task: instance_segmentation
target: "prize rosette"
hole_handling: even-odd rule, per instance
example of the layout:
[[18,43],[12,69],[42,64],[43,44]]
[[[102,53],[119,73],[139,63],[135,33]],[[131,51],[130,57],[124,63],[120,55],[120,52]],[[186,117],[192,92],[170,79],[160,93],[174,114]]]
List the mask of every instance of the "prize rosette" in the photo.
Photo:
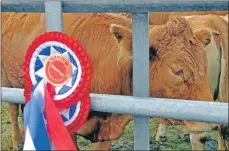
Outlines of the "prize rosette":
[[[52,140],[58,142],[57,134],[52,126],[56,124],[61,121],[60,125],[62,124],[67,128],[68,132],[72,133],[78,130],[83,125],[87,118],[90,108],[90,86],[92,79],[92,66],[89,57],[79,42],[78,42],[68,35],[58,32],[46,32],[35,39],[28,49],[25,57],[24,66],[23,64],[25,86],[24,93],[26,104],[31,101],[33,101],[32,96],[37,96],[39,99],[37,103],[42,112],[44,121],[47,125],[47,130]],[[29,118],[29,113],[26,111],[25,118]],[[55,123],[54,119],[56,119],[56,123]],[[64,129],[62,126],[64,135]],[[59,115],[54,115],[56,113]]]
[[[25,58],[24,67],[25,91],[24,93],[26,102],[30,100],[32,86],[45,79],[49,82],[55,86],[55,91],[56,93],[54,98],[55,104],[58,108],[65,108],[70,106],[76,103],[89,89],[92,77],[92,68],[90,62],[90,60],[85,51],[79,43],[75,40],[67,35],[57,32],[47,32],[36,39],[28,49],[27,54]],[[62,76],[58,68],[54,67],[59,66],[65,72],[66,76]],[[49,67],[45,68],[45,65]]]

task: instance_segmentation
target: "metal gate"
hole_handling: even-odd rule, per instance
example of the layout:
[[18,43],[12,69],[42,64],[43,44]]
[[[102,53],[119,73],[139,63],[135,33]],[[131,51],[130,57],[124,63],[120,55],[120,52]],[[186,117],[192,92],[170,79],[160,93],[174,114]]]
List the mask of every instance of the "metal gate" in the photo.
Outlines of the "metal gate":
[[[228,10],[228,1],[190,1],[183,1],[147,0],[54,0],[2,0],[2,12],[45,12],[46,16],[46,25],[47,31],[62,31],[62,12],[128,12],[132,13],[133,49],[133,96],[106,95],[100,94],[91,94],[92,100],[91,110],[105,112],[125,114],[134,114],[134,150],[149,150],[149,134],[148,117],[157,117],[181,120],[187,120],[205,122],[223,124],[228,124],[228,104],[224,103],[193,101],[170,99],[153,98],[149,97],[149,70],[148,35],[148,27],[149,21],[148,12],[158,12],[162,11],[166,12],[199,11],[207,11]],[[24,103],[23,89],[11,88],[2,87],[2,98],[5,102]],[[137,51],[141,48],[141,52]]]

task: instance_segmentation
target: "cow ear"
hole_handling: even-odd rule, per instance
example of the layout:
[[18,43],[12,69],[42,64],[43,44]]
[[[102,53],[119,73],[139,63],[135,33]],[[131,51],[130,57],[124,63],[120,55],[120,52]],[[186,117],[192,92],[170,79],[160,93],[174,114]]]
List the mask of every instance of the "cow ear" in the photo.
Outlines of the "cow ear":
[[202,43],[203,47],[207,46],[211,41],[211,31],[207,28],[203,28],[195,30],[194,29],[194,33],[197,38]]
[[110,31],[114,37],[121,51],[122,50],[124,49],[130,52],[132,51],[132,31],[129,29],[123,26],[115,24],[111,24],[110,27]]

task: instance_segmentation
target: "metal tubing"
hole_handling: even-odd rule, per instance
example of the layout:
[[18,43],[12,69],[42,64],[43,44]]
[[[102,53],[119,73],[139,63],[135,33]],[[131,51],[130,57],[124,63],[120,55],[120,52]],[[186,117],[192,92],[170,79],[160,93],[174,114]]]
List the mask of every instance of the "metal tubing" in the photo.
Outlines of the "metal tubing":
[[45,16],[46,24],[46,31],[57,31],[62,32],[62,5],[60,1],[45,1],[45,14],[46,18]]
[[[148,116],[153,117],[157,117],[173,119],[206,122],[222,124],[228,124],[228,103],[215,103],[196,101],[179,100],[171,99],[148,98],[149,92],[149,70],[148,60],[149,56],[148,51],[148,13],[144,12],[157,12],[162,11],[166,12],[183,11],[205,11],[228,10],[228,1],[207,1],[203,0],[198,2],[194,1],[180,1],[173,2],[169,1],[135,0],[130,1],[126,0],[118,0],[114,1],[108,0],[84,0],[70,1],[62,0],[50,1],[38,0],[34,1],[28,0],[14,0],[8,1],[4,0],[3,2],[2,12],[46,12],[46,27],[47,31],[62,31],[62,12],[75,12],[133,12],[133,83],[133,91],[135,97],[127,96],[92,94],[91,93],[92,101],[91,109],[95,111],[104,112],[126,114],[134,114],[134,150],[149,150],[149,135]],[[2,100],[6,102],[24,103],[23,89],[7,88],[2,88]]]
[[[214,123],[221,124],[228,124],[228,103],[210,102],[189,100],[189,101],[185,100],[175,99],[154,98],[148,97],[139,97],[127,96],[115,95],[95,94],[91,94],[92,99],[91,110],[94,111],[113,113],[126,114],[138,115],[143,116],[153,117],[157,117],[181,120],[186,120],[204,122]],[[24,102],[23,89],[1,87],[2,91],[2,97],[1,102],[7,102],[18,103],[22,104],[26,102]]]
[[[149,22],[148,13],[133,13],[133,22],[132,27],[133,35],[132,33],[133,45],[133,94],[134,96],[143,97],[148,97],[149,95],[149,51],[149,42],[148,44],[149,39],[148,30]],[[148,117],[136,116],[134,116],[134,149],[137,150],[148,150],[150,149],[149,142],[150,138],[149,137],[149,121]]]
[[[166,12],[195,11],[217,11],[221,10],[228,11],[228,0],[215,1],[207,0],[203,0],[199,1],[193,0],[186,1],[182,0],[175,1],[165,0],[130,0],[77,0],[73,1],[69,0],[62,0],[63,8],[63,12],[158,12],[162,11]],[[2,0],[2,12],[45,12],[44,0]],[[57,0],[55,1],[61,1]]]

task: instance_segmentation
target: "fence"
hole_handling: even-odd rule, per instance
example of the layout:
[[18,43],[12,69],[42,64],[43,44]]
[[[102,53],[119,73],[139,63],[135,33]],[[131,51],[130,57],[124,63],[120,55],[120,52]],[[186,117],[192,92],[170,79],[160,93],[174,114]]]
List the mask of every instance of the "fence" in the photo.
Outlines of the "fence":
[[[108,112],[134,115],[134,150],[149,150],[149,134],[148,117],[157,117],[184,120],[198,121],[222,124],[228,124],[228,104],[224,103],[193,101],[169,99],[149,98],[149,70],[149,64],[148,60],[149,56],[148,49],[148,27],[149,21],[148,16],[148,12],[157,12],[163,11],[167,12],[171,11],[207,11],[228,10],[228,2],[226,1],[175,1],[168,1],[162,0],[158,1],[148,0],[86,0],[74,0],[76,1],[58,0],[53,1],[35,0],[34,1],[28,0],[3,0],[2,5],[2,12],[45,12],[46,16],[46,24],[47,31],[62,31],[62,12],[130,12],[133,14],[132,18],[133,22],[132,26],[133,36],[133,96],[106,95],[100,94],[91,94],[92,100],[91,110],[104,112]],[[2,87],[2,100],[7,102],[24,103],[23,89],[11,88],[6,88]],[[143,50],[140,52],[136,50]]]

